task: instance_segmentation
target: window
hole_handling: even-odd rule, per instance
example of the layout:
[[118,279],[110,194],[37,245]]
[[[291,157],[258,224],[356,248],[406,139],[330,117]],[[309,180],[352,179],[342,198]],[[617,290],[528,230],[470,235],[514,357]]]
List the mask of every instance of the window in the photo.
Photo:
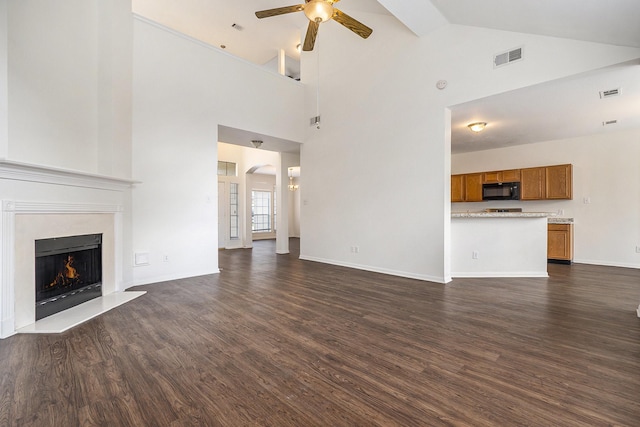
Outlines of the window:
[[230,162],[218,161],[218,170],[217,172],[218,176],[237,176],[237,170],[236,163]]
[[271,191],[266,191],[252,190],[252,232],[272,232],[271,219]]
[[230,239],[239,239],[239,221],[238,209],[239,205],[238,194],[239,183],[230,183],[230,189],[229,193],[230,213]]

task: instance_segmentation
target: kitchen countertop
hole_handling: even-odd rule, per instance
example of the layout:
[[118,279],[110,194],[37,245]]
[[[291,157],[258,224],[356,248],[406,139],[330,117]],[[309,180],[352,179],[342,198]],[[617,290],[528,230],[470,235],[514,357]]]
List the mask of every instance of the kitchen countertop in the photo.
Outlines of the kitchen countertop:
[[545,212],[452,212],[451,215],[452,218],[543,218],[557,215],[555,213]]
[[571,224],[575,221],[574,220],[573,218],[549,218],[548,221],[548,223],[553,224]]

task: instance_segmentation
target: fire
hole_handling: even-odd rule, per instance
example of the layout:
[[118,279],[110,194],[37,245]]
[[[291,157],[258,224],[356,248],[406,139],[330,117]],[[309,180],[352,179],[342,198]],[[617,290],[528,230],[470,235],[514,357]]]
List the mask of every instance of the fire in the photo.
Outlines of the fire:
[[71,279],[75,279],[79,278],[79,276],[76,269],[72,266],[74,260],[73,256],[69,255],[68,254],[67,260],[65,263],[66,278]]
[[77,271],[73,266],[74,259],[72,255],[68,255],[65,263],[63,271],[59,272],[54,281],[48,285],[49,288],[57,286],[66,286],[79,281],[80,277]]

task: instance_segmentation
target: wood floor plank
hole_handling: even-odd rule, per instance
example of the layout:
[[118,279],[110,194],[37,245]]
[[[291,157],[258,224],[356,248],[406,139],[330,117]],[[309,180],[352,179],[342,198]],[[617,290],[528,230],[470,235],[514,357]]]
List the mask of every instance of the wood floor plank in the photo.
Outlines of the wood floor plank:
[[254,242],[254,248],[219,252],[221,274],[140,286],[148,294],[59,335],[16,335],[0,342],[0,426],[513,426],[640,426],[640,321],[634,312],[640,300],[640,270],[586,265],[549,265],[550,278],[458,279],[443,285],[298,260],[298,240],[291,239],[291,255],[276,255],[274,241]]

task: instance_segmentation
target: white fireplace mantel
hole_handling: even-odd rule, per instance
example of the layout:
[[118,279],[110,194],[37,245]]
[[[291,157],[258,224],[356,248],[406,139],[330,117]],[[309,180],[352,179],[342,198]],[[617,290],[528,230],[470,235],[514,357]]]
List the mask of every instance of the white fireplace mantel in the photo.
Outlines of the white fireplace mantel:
[[124,190],[135,184],[141,183],[138,181],[95,174],[58,168],[12,161],[4,159],[0,159],[0,179],[23,181],[54,184],[78,187],[113,190]]

